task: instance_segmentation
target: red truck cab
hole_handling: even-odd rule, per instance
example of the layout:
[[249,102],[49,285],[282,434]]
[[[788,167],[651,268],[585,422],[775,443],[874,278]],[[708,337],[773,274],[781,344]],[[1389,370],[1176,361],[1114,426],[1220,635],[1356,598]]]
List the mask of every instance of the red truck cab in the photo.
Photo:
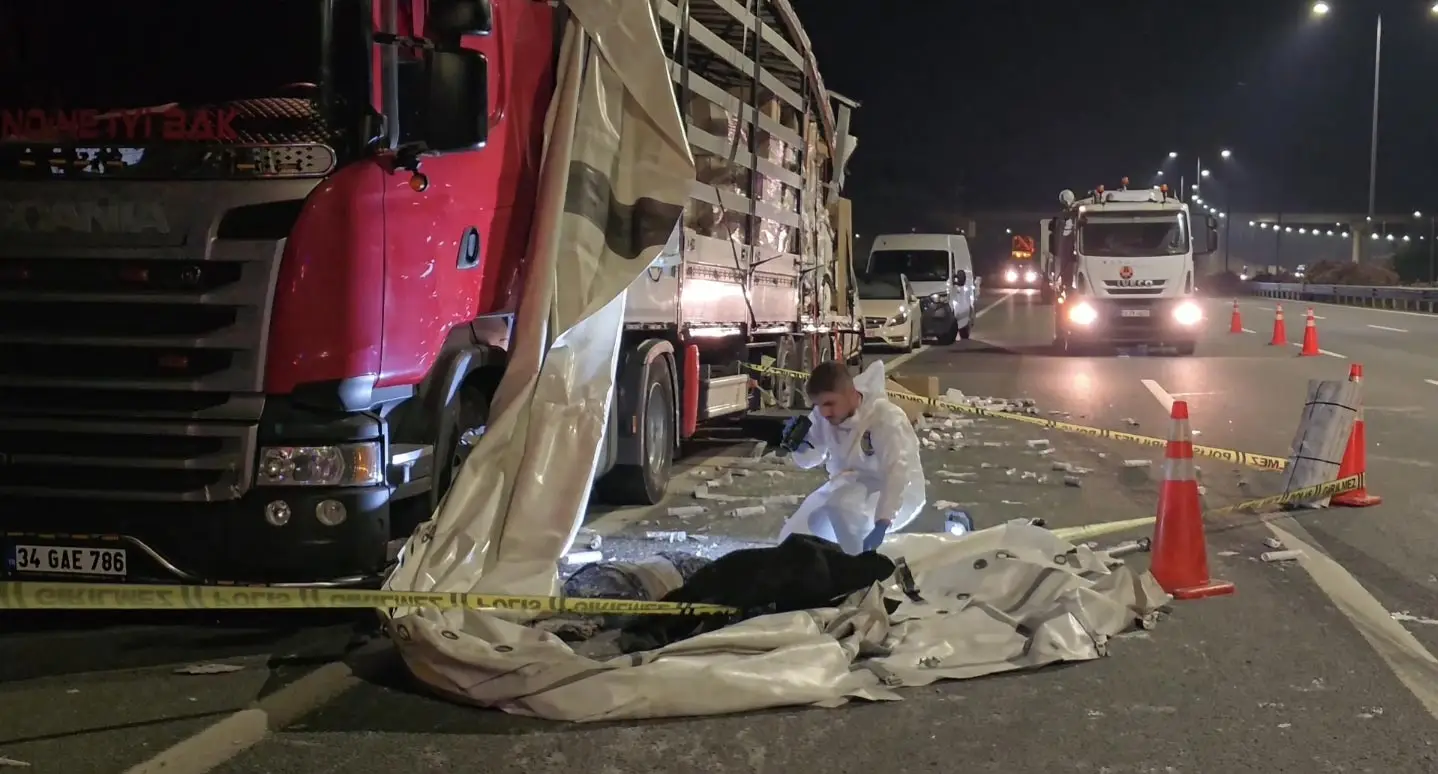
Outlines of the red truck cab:
[[488,397],[500,373],[522,272],[553,72],[555,9],[537,0],[146,0],[115,4],[51,0],[0,8],[0,216],[0,568],[6,578],[350,584],[371,581],[384,572],[391,544],[430,514],[487,415]]

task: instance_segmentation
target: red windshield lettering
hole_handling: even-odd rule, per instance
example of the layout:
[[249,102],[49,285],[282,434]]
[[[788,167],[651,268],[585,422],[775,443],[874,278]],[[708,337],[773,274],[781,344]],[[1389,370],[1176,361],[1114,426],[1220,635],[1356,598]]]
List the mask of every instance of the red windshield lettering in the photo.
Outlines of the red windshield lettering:
[[59,141],[65,139],[93,141],[139,141],[159,139],[177,142],[231,142],[240,139],[234,125],[239,113],[233,109],[211,109],[183,110],[175,108],[161,112],[134,109],[108,112],[103,115],[93,109],[80,109],[65,111],[47,111],[40,109],[16,110],[0,110],[0,138],[36,141]]

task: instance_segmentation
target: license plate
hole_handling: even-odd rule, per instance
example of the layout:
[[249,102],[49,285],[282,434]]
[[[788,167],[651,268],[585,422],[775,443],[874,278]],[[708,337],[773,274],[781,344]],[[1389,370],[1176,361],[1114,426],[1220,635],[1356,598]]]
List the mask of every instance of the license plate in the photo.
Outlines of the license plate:
[[12,570],[18,573],[32,573],[121,577],[126,575],[127,558],[125,549],[95,548],[63,546],[15,545],[7,563]]
[[1122,309],[1120,312],[1121,317],[1132,318],[1145,318],[1150,316],[1150,310],[1146,309]]

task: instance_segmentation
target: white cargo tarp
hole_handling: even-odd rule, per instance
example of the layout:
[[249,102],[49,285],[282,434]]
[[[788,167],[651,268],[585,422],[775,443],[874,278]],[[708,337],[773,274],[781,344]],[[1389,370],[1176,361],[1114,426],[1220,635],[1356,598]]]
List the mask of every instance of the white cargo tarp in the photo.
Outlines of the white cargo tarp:
[[[964,536],[900,534],[890,538],[882,551],[908,563],[923,601],[910,601],[893,583],[855,595],[840,607],[758,617],[652,651],[597,660],[580,655],[554,635],[481,611],[426,612],[397,621],[391,631],[413,673],[427,684],[459,700],[518,714],[572,722],[705,715],[796,705],[838,706],[851,698],[882,700],[902,698],[891,689],[1104,656],[1108,639],[1149,620],[1169,598],[1147,573],[1137,573],[1103,554],[1069,544],[1044,529],[1016,522]],[[885,613],[884,598],[900,602],[892,616]]]
[[[546,145],[523,294],[512,340],[511,359],[493,405],[492,420],[432,521],[421,526],[409,540],[387,589],[549,595],[557,590],[556,563],[571,543],[585,511],[610,403],[624,308],[623,292],[659,254],[677,226],[694,179],[694,168],[649,4],[614,0],[567,0],[572,17],[566,26],[546,128]],[[660,224],[666,211],[673,219]]]

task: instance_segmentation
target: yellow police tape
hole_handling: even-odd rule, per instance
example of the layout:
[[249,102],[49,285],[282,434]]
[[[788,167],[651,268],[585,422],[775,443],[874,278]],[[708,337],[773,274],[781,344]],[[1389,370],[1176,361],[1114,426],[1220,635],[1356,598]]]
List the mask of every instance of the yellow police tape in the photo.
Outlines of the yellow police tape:
[[[1286,504],[1311,502],[1362,488],[1365,483],[1365,476],[1360,474],[1278,495],[1250,500],[1217,509],[1204,511],[1204,519],[1244,512],[1255,513]],[[1071,543],[1153,525],[1156,521],[1156,516],[1056,529],[1052,531],[1055,535]]]
[[738,613],[737,609],[720,605],[608,599],[425,592],[399,592],[312,588],[106,584],[22,581],[0,583],[0,610],[176,610],[387,609],[419,607],[442,609],[504,610],[591,615],[717,615]]
[[[711,604],[562,597],[272,587],[112,584],[20,581],[0,583],[0,610],[101,610],[118,611],[380,609],[417,608],[493,610],[594,615],[723,615],[741,612],[735,608]],[[1274,496],[1251,500],[1203,513],[1206,518],[1241,512],[1254,512],[1282,504],[1313,501],[1364,487],[1362,474]],[[1155,517],[1141,518],[1053,530],[1057,536],[1072,543],[1154,524]]]
[[[1052,420],[1024,414],[996,411],[890,390],[887,394],[892,398],[919,403],[956,413],[1015,421],[1046,429],[1098,438],[1134,443],[1150,447],[1165,448],[1168,442],[1164,439]],[[1232,464],[1279,472],[1287,467],[1287,459],[1235,450],[1194,445],[1193,456],[1213,459]],[[780,374],[806,381],[810,376],[802,372],[755,364],[744,365],[755,372]]]

